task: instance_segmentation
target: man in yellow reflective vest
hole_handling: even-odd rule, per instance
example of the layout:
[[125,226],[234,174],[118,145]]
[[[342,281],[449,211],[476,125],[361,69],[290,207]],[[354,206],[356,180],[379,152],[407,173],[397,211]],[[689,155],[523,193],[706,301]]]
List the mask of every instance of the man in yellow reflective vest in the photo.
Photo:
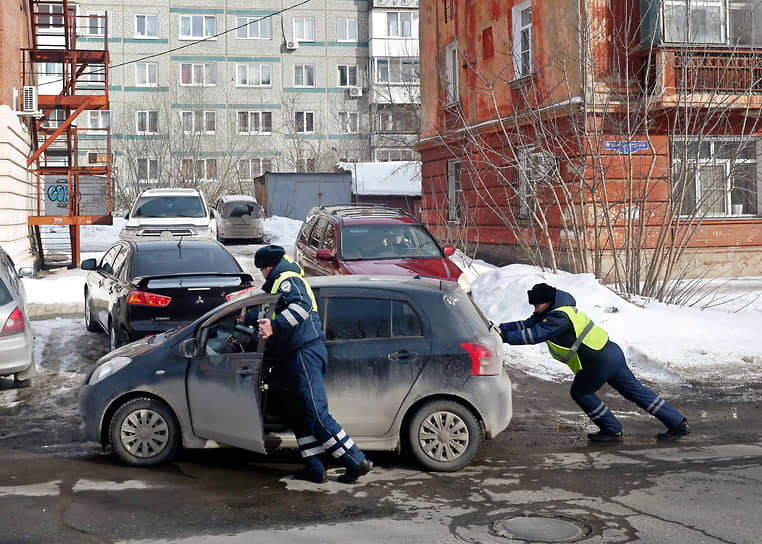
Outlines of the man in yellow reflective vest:
[[352,483],[371,470],[372,464],[330,413],[323,381],[327,363],[327,356],[322,325],[313,292],[304,277],[302,269],[288,257],[281,246],[269,245],[259,249],[255,254],[255,266],[260,269],[265,279],[262,290],[280,295],[273,316],[257,320],[260,337],[267,338],[267,348],[284,367],[290,390],[296,393],[288,408],[289,425],[295,434],[305,468],[294,473],[294,478],[319,483],[327,482],[325,466],[320,458],[323,453],[330,453],[335,460],[346,467],[346,472],[337,478],[341,483]]
[[599,432],[587,434],[590,441],[622,441],[622,425],[595,393],[607,383],[622,395],[661,421],[668,429],[656,435],[657,440],[674,440],[691,433],[686,418],[659,395],[648,389],[634,376],[627,364],[621,348],[608,338],[608,334],[576,308],[576,301],[571,294],[544,283],[538,283],[528,293],[529,303],[534,306],[535,312],[526,320],[500,324],[500,329],[504,342],[514,345],[534,344],[546,342],[551,355],[556,359],[568,364],[575,376],[570,391],[571,396],[599,428]]

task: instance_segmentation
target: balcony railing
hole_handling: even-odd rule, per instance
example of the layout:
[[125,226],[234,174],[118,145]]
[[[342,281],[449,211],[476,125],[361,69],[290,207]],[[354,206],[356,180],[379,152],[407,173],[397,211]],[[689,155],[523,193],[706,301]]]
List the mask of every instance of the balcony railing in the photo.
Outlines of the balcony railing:
[[679,94],[689,93],[723,95],[762,95],[762,51],[748,50],[737,50],[691,49],[681,47],[676,49],[660,48],[643,56],[642,71],[645,77],[645,84],[650,93]]

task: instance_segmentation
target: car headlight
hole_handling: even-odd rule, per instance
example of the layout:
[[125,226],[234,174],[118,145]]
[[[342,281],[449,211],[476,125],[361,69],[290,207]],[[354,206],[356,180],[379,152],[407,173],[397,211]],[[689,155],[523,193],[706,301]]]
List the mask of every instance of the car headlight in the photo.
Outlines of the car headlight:
[[467,274],[461,273],[457,281],[458,284],[464,292],[469,293],[471,292],[470,282],[469,281],[466,275]]
[[101,381],[107,377],[115,373],[133,361],[130,357],[118,356],[102,364],[93,372],[88,381],[88,385],[93,385]]

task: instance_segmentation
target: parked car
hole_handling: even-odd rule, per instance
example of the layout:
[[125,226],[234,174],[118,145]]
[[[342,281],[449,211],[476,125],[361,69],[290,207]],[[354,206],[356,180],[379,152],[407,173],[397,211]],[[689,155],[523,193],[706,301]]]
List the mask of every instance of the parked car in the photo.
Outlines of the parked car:
[[27,312],[25,289],[11,257],[0,247],[0,325],[0,376],[6,376],[13,375],[15,387],[27,387],[31,385],[32,379],[36,372],[36,367],[33,354],[33,336]]
[[226,195],[217,200],[214,206],[217,231],[217,239],[221,242],[230,239],[247,239],[259,243],[264,242],[264,210],[254,197],[247,195]]
[[471,292],[467,276],[448,258],[456,250],[451,246],[440,247],[428,230],[416,218],[402,210],[380,205],[359,204],[315,207],[311,209],[301,227],[295,245],[295,259],[308,275],[335,275],[358,274],[418,276],[442,279],[458,283],[466,292]]
[[[501,336],[473,302],[455,283],[421,278],[334,276],[310,279],[323,321],[328,358],[325,382],[331,412],[362,450],[407,450],[423,468],[435,471],[458,471],[472,460],[484,438],[493,438],[507,427],[512,416],[511,384],[504,365]],[[258,339],[256,330],[240,322],[244,311],[267,312],[278,296],[259,292],[224,304],[185,327],[132,343],[99,359],[81,387],[79,406],[85,438],[111,446],[118,458],[129,465],[153,465],[171,460],[178,447],[199,448],[215,444],[238,447],[262,453],[277,447],[295,446],[294,438],[280,422],[280,409],[284,404],[283,380],[263,352],[264,342]]]
[[87,276],[84,290],[85,310],[85,326],[92,332],[103,330],[109,334],[111,350],[115,349],[125,342],[161,332],[193,320],[224,302],[236,293],[253,287],[251,276],[243,271],[233,255],[217,241],[211,240],[182,241],[118,242],[109,248],[98,262],[93,258],[84,260],[80,268],[91,271]]
[[216,239],[216,221],[201,191],[194,188],[168,188],[166,189],[147,189],[138,196],[126,217],[127,222],[120,232],[121,239],[134,241],[164,239]]

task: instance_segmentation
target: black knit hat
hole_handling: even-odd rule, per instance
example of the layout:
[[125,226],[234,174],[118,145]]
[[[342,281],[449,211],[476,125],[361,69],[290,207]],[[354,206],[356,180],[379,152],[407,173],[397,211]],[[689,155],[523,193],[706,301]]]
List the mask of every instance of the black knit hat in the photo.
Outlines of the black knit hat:
[[555,301],[556,289],[553,287],[545,283],[534,284],[531,290],[527,291],[529,304],[533,305],[547,302],[552,303]]
[[285,251],[283,247],[275,245],[269,245],[263,247],[256,251],[254,258],[254,263],[257,269],[261,269],[267,267],[274,266],[278,264],[285,253]]

